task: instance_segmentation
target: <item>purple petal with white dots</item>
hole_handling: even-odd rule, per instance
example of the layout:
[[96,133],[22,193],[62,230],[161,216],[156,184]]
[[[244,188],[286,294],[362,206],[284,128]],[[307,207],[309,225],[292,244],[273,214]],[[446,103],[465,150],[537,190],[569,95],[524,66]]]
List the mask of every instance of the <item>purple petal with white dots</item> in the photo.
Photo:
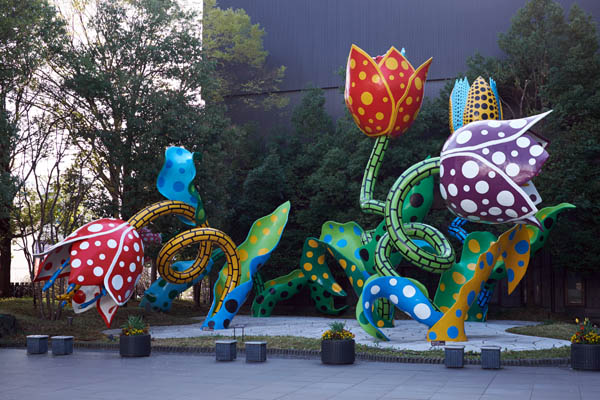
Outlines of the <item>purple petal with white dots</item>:
[[539,224],[535,217],[537,210],[535,204],[540,203],[539,195],[530,180],[538,174],[548,155],[543,146],[532,136],[525,132],[550,112],[522,119],[501,121],[493,120],[476,121],[461,128],[453,133],[445,144],[441,156],[441,171],[456,171],[456,174],[440,173],[440,191],[450,210],[455,214],[472,221],[490,223],[523,222]]

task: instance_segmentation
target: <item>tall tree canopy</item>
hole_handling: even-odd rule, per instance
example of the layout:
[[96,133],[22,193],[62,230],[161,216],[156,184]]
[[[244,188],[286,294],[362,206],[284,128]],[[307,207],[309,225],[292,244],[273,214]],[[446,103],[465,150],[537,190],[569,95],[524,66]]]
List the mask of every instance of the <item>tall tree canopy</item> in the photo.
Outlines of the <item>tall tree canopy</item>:
[[54,8],[45,0],[0,0],[0,297],[8,296],[10,281],[11,257],[11,243],[14,235],[12,222],[10,216],[14,208],[13,201],[15,194],[27,176],[27,170],[22,174],[17,174],[17,168],[22,167],[22,156],[25,152],[29,155],[28,166],[34,165],[42,155],[39,137],[32,137],[39,133],[29,125],[30,112],[38,100],[39,84],[38,73],[61,48],[61,41],[64,35],[64,25],[58,17]]
[[[287,97],[274,95],[285,74],[285,65],[273,68],[267,66],[267,60],[268,52],[264,49],[263,40],[266,33],[258,24],[252,24],[251,19],[243,9],[220,9],[216,0],[204,0],[203,30],[204,48],[206,56],[217,64],[217,76],[220,96],[247,95],[242,98],[246,104],[253,107],[262,107],[268,109],[272,107],[280,108],[287,105]],[[252,96],[257,94],[265,95],[260,97]]]
[[117,217],[126,218],[149,201],[155,192],[153,183],[162,163],[161,153],[170,145],[182,145],[193,151],[218,146],[221,141],[216,133],[226,131],[226,121],[222,115],[223,109],[211,100],[214,92],[213,66],[203,58],[199,16],[194,12],[182,10],[174,0],[145,0],[119,1],[97,0],[79,12],[79,19],[83,22],[53,70],[58,76],[50,90],[70,115],[73,125],[73,135],[82,150],[92,152],[95,157],[93,165],[108,195],[109,204],[100,204],[102,211]]

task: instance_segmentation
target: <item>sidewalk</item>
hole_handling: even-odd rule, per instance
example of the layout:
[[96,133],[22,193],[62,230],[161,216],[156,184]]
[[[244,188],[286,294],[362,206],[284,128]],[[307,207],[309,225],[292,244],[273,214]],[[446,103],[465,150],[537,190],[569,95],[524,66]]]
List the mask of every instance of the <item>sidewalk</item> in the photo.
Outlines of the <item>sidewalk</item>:
[[561,400],[582,399],[596,400],[600,398],[600,374],[555,367],[505,367],[499,370],[483,370],[479,366],[469,365],[462,369],[446,369],[444,365],[383,363],[358,361],[352,366],[326,366],[315,360],[269,358],[266,363],[246,363],[242,357],[232,362],[216,362],[214,356],[161,353],[155,353],[146,358],[120,358],[117,351],[85,351],[78,349],[69,356],[28,355],[24,349],[0,349],[0,400],[23,400],[108,399],[113,400],[190,399],[258,399],[262,400],[379,399],[385,400],[400,399],[521,400]]

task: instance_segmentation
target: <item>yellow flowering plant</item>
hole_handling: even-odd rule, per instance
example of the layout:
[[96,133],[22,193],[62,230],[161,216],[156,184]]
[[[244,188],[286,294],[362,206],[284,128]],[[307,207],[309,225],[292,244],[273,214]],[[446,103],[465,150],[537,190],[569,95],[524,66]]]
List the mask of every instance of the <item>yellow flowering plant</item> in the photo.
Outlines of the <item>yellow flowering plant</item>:
[[329,325],[330,329],[329,329],[323,333],[321,339],[324,340],[350,340],[354,339],[355,335],[345,328],[345,323],[339,322],[334,322]]
[[572,343],[585,344],[600,344],[600,331],[597,326],[593,325],[591,321],[586,317],[581,323],[578,318],[574,321],[579,325],[577,331],[572,335],[571,340]]
[[121,326],[121,331],[123,335],[130,336],[143,335],[148,334],[149,330],[149,326],[143,322],[142,316],[129,316],[127,322]]

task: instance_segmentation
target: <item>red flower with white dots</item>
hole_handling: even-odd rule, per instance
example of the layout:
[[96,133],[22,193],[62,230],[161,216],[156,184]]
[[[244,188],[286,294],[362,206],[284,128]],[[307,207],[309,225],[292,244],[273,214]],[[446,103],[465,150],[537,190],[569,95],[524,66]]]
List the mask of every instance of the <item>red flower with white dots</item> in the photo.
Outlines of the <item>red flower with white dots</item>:
[[431,58],[416,69],[408,61],[401,52],[392,46],[385,55],[372,58],[365,52],[357,46],[353,45],[349,54],[346,72],[345,97],[346,104],[355,122],[362,132],[373,137],[385,135],[395,137],[405,133],[416,118],[420,109],[423,99],[424,87],[429,67],[432,60]]
[[[118,306],[122,306],[129,300],[142,271],[144,252],[142,241],[137,231],[125,221],[106,218],[91,222],[78,229],[64,240],[44,252],[46,256],[39,268],[34,281],[48,280],[63,264],[68,263],[59,276],[69,276],[69,283],[81,286],[72,297],[73,310],[77,313],[87,310],[95,303],[98,310],[109,327]],[[80,306],[98,297],[97,301],[91,303],[82,308]],[[104,288],[106,295],[100,296]]]

